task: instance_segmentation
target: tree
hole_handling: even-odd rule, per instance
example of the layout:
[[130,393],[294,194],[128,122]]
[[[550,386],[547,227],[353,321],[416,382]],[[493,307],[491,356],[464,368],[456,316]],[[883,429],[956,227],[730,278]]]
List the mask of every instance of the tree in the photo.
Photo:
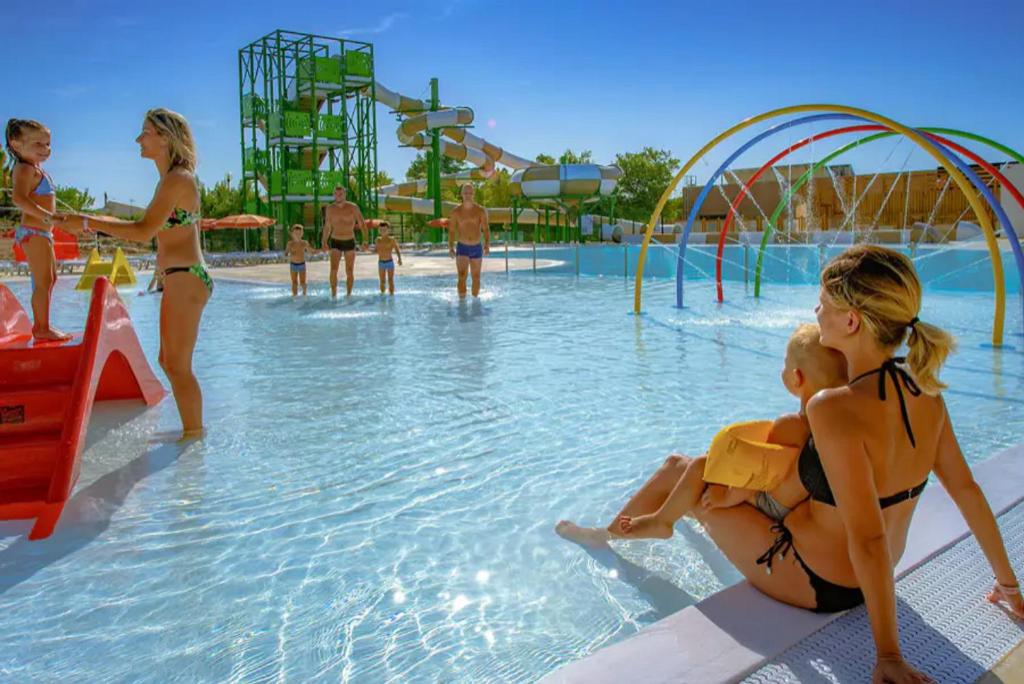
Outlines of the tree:
[[[419,152],[416,156],[408,168],[406,174],[406,180],[427,179],[427,156],[425,152]],[[466,165],[461,161],[442,155],[441,158],[441,176],[456,173],[465,169]]]
[[578,164],[593,164],[592,153],[589,149],[578,153],[568,148],[556,159],[554,156],[542,153],[536,156],[535,161],[539,164],[551,165]]
[[512,201],[511,176],[507,170],[499,169],[479,187],[475,200],[481,205],[487,207],[511,207]]
[[592,158],[592,152],[589,150],[585,150],[578,154],[568,147],[559,158],[558,161],[559,164],[589,164],[593,163]]
[[88,189],[80,190],[71,186],[64,186],[58,185],[55,189],[56,197],[58,201],[58,211],[70,209],[75,212],[80,212],[88,210],[92,208],[95,202],[95,198],[89,194]]
[[242,213],[243,209],[241,187],[232,188],[230,174],[226,174],[224,178],[218,182],[210,189],[200,182],[201,211],[203,216],[209,218],[217,218]]
[[0,206],[12,206],[11,187],[11,171],[7,164],[6,151],[0,146]]
[[635,153],[625,153],[616,155],[616,163],[623,172],[617,186],[619,214],[625,218],[639,221],[648,220],[661,195],[670,183],[674,172],[680,162],[671,156],[671,152],[667,150],[657,150],[651,147],[645,147],[642,151]]

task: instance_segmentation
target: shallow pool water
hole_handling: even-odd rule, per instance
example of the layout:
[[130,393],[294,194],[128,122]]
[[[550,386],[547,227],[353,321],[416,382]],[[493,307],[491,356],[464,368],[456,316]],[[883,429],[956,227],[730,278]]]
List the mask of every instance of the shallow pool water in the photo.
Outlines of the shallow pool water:
[[[603,523],[668,452],[700,452],[720,425],[733,420],[773,416],[796,407],[777,379],[786,338],[796,323],[812,320],[817,290],[807,285],[775,285],[758,301],[733,283],[726,304],[713,304],[710,283],[687,284],[688,309],[674,309],[674,283],[654,280],[645,285],[645,315],[631,316],[632,282],[622,278],[519,274],[488,276],[480,301],[457,302],[450,279],[398,279],[398,296],[384,299],[362,281],[353,299],[332,301],[315,285],[308,299],[293,300],[285,287],[219,282],[203,323],[195,364],[205,392],[209,436],[185,449],[167,442],[180,423],[170,398],[148,412],[129,402],[96,406],[79,484],[52,539],[29,543],[26,523],[0,524],[0,679],[7,681],[529,681],[616,640],[739,579],[696,527],[683,523],[672,541],[618,544],[615,553],[589,553],[556,537],[551,526],[562,517]],[[1011,333],[1006,350],[988,348],[991,294],[928,292],[922,319],[949,326],[962,340],[943,377],[953,386],[947,398],[964,450],[974,462],[1021,440],[1024,429],[1024,338]],[[155,362],[158,298],[122,290],[147,355]],[[79,330],[88,300],[65,278],[56,292],[56,324]],[[1014,305],[1006,329],[1021,329]],[[28,285],[16,282],[12,289],[25,302]]]

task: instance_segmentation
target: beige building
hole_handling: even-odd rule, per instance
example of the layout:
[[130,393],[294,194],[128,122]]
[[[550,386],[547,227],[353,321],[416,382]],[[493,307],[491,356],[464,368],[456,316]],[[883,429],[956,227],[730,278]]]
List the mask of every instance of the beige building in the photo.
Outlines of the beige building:
[[[798,233],[827,230],[855,231],[909,229],[916,223],[934,226],[941,233],[962,221],[976,222],[974,214],[960,189],[942,168],[889,173],[857,175],[850,165],[839,165],[817,170],[814,178],[795,193],[779,217],[776,228],[782,234],[793,234],[794,239],[799,239]],[[790,184],[807,171],[808,165],[778,166],[760,176],[740,205],[729,230],[731,237],[742,231],[760,231]],[[727,174],[727,180],[709,193],[701,208],[693,231],[718,233],[728,213],[730,204],[757,169],[741,169]],[[972,166],[972,170],[990,187],[994,196],[1005,206],[1016,203],[982,167]],[[692,184],[683,188],[683,216],[687,214],[702,189],[700,185]],[[1001,172],[1013,178],[1022,165],[1014,162],[995,164]],[[990,207],[987,212],[994,225],[998,221]]]

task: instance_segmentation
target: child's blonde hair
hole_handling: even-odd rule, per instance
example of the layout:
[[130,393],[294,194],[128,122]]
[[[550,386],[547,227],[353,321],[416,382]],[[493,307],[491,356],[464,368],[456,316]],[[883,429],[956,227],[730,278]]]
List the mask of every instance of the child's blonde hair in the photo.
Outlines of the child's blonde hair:
[[840,309],[857,311],[865,328],[884,350],[895,350],[906,338],[909,350],[907,362],[917,383],[926,394],[934,395],[946,386],[938,380],[938,372],[947,357],[955,348],[955,340],[950,334],[936,326],[918,320],[921,302],[921,285],[910,259],[899,252],[875,245],[859,245],[847,250],[830,261],[822,272],[821,283],[824,294]]
[[296,230],[304,231],[304,226],[301,224],[293,224],[289,230],[289,232],[293,232]]
[[11,141],[20,140],[24,133],[31,131],[48,132],[49,130],[46,126],[39,122],[34,120],[12,118],[7,121],[5,129],[5,146],[9,153],[11,158],[10,162],[12,167],[16,163],[25,163],[13,146]]
[[806,323],[798,326],[787,344],[786,355],[796,367],[802,370],[808,381],[819,389],[842,386],[848,379],[847,364],[844,356],[836,350],[825,347],[820,343],[820,330],[817,324]]
[[153,126],[161,137],[168,141],[171,165],[181,167],[191,172],[195,171],[197,164],[197,158],[194,140],[188,121],[181,114],[162,108],[153,108],[146,113],[145,120]]

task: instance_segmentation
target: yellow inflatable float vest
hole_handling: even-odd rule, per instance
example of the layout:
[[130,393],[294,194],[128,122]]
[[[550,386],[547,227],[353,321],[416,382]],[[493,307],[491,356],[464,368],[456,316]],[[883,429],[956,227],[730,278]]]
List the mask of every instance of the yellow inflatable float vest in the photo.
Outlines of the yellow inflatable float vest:
[[709,449],[703,477],[705,482],[767,492],[781,483],[801,451],[794,447],[771,444],[767,441],[773,421],[761,420],[736,423],[723,428],[714,438]]

